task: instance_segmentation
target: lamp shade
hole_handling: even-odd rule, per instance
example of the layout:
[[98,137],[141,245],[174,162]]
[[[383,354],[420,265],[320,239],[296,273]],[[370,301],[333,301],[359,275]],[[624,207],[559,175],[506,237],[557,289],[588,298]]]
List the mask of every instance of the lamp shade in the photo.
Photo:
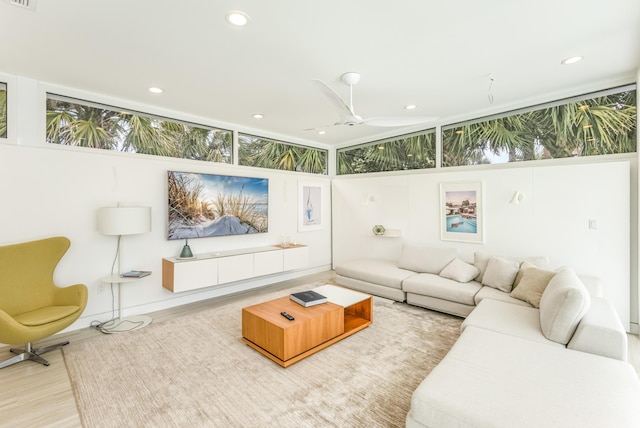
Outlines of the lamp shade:
[[98,229],[102,235],[128,235],[145,233],[151,231],[151,207],[104,207],[99,209],[98,216]]

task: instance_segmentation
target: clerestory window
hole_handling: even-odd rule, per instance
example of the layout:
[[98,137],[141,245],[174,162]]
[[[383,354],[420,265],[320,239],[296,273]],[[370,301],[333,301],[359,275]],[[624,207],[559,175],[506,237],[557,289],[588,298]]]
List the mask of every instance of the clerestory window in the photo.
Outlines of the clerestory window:
[[66,145],[179,158],[232,164],[232,131],[194,124],[152,115],[51,94],[47,94],[46,113],[46,143]]
[[301,146],[251,135],[239,133],[238,138],[238,157],[239,165],[290,171],[294,171],[327,175],[327,163],[328,151],[323,149]]
[[436,146],[435,129],[428,130],[365,144],[343,148],[337,150],[337,175],[420,169],[434,168],[436,164],[435,160],[436,154]]
[[7,87],[6,83],[0,82],[0,138],[7,138],[8,125],[7,114]]
[[637,148],[636,133],[637,122],[636,109],[636,90],[634,85],[586,95],[487,118],[442,127],[442,167],[503,163],[534,160],[603,155],[635,152]]

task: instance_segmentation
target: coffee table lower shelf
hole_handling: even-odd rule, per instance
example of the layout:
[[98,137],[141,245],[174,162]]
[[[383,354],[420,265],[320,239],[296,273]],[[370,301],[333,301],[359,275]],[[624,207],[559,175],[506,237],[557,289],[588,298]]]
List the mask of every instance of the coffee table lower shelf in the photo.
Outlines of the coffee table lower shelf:
[[[331,302],[313,307],[305,308],[291,301],[288,296],[242,309],[243,342],[266,357],[283,367],[288,367],[364,329],[372,323],[372,297],[363,294],[364,300],[346,307]],[[287,311],[297,319],[290,322],[280,315],[280,311]],[[304,340],[300,340],[300,335],[304,335]]]

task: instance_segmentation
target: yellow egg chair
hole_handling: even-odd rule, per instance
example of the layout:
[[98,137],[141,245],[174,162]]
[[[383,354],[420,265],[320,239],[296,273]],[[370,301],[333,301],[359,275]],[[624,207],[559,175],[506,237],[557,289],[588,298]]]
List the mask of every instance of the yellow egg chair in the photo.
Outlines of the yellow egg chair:
[[57,265],[70,246],[70,241],[65,237],[55,237],[5,246],[0,246],[0,344],[19,345],[24,344],[24,349],[9,349],[16,356],[0,363],[0,369],[22,361],[33,360],[46,366],[50,364],[40,355],[68,344],[68,341],[36,349],[32,347],[34,342],[48,337],[66,328],[79,318],[86,306],[88,297],[87,287],[83,283],[59,289],[53,282],[53,275]]

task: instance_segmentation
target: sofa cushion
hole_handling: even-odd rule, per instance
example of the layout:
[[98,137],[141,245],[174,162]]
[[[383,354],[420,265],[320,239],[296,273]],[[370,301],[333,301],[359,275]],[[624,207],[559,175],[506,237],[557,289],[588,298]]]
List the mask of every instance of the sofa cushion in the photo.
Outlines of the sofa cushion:
[[408,278],[403,281],[402,288],[405,292],[428,296],[441,299],[468,305],[474,305],[474,296],[482,286],[478,283],[474,281],[463,283],[441,277],[437,275],[425,273],[421,273]]
[[511,297],[509,293],[506,293],[491,287],[483,286],[474,297],[475,304],[477,305],[485,299],[489,299],[501,301],[521,306],[532,307],[530,304],[522,300]]
[[473,265],[465,262],[458,258],[456,258],[448,264],[439,274],[439,276],[457,281],[463,283],[468,282],[474,279],[479,273],[479,269]]
[[346,277],[358,279],[362,281],[368,282],[398,289],[401,289],[401,285],[403,280],[416,274],[414,272],[398,268],[394,262],[385,260],[365,259],[363,260],[355,260],[342,263],[335,267],[336,274]]
[[456,248],[435,248],[419,246],[404,243],[401,256],[398,262],[398,267],[420,273],[426,273],[439,274],[453,259],[457,257],[458,252]]
[[563,269],[554,276],[549,282],[540,300],[540,322],[543,334],[550,340],[567,345],[580,321],[589,308],[591,298],[586,288],[572,269]]
[[537,257],[527,257],[521,260],[520,269],[518,273],[515,278],[513,288],[517,287],[523,275],[522,267],[525,266],[525,262],[529,266],[533,266],[542,269],[548,270],[549,263],[549,259],[546,257],[539,256]]
[[555,276],[555,272],[537,268],[532,264],[525,262],[521,266],[520,270],[523,274],[519,283],[512,291],[510,295],[515,298],[522,300],[539,309],[541,297],[550,280]]
[[490,299],[485,299],[466,317],[461,326],[461,331],[464,331],[467,327],[472,326],[526,339],[557,346],[563,346],[555,342],[549,341],[542,333],[540,326],[540,320],[539,309],[528,306],[517,305]]
[[512,261],[499,257],[492,257],[489,261],[482,280],[482,284],[491,287],[498,289],[505,292],[510,292],[519,269],[520,264],[516,261]]

